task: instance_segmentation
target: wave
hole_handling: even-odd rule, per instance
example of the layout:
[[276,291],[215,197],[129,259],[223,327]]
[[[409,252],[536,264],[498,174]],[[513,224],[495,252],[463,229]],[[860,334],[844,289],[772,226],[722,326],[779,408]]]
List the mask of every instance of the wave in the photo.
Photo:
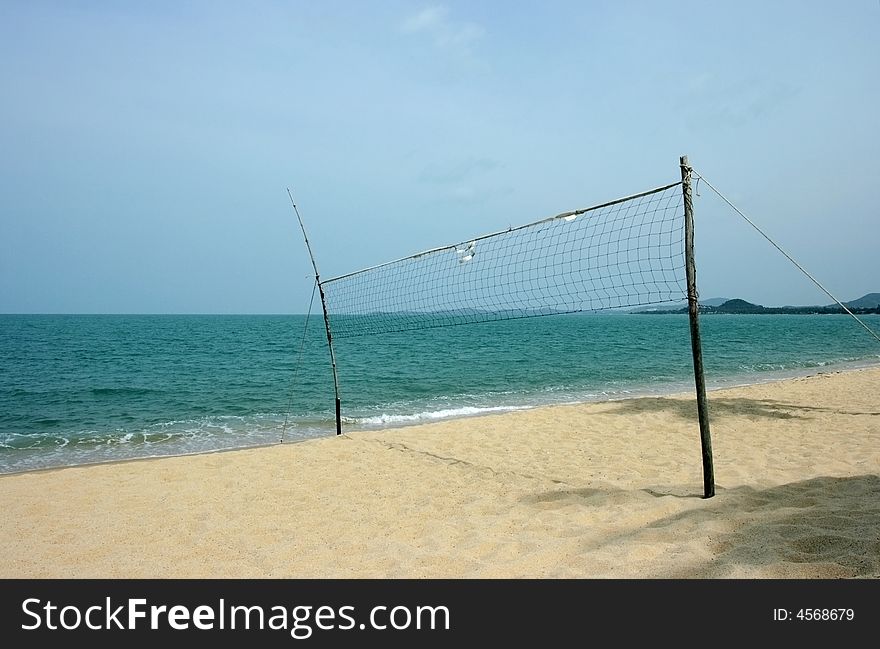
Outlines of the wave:
[[225,450],[299,441],[331,434],[333,421],[319,418],[291,418],[284,427],[285,418],[270,413],[245,417],[223,416],[165,421],[133,430],[83,430],[72,433],[59,434],[0,432],[0,475],[31,470],[143,458],[216,452]]
[[764,373],[807,370],[851,366],[859,364],[871,365],[880,359],[880,355],[867,355],[865,356],[848,356],[824,360],[808,359],[776,363],[759,362],[738,364],[737,373],[745,372],[759,374]]
[[384,413],[380,415],[348,419],[348,423],[365,426],[381,426],[406,424],[410,423],[479,415],[483,414],[516,411],[529,409],[534,406],[501,406],[487,407],[465,406],[463,407],[426,411],[410,414],[390,414]]

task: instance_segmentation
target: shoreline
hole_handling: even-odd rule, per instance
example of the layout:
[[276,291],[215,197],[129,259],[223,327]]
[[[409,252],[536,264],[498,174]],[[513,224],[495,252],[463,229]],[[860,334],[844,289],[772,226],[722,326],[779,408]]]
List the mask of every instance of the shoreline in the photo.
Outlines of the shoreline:
[[[688,381],[660,384],[654,388],[644,387],[635,388],[612,396],[605,394],[591,398],[544,403],[493,407],[477,413],[454,415],[434,419],[430,418],[355,427],[348,431],[352,433],[388,431],[443,422],[495,416],[502,416],[516,412],[537,410],[562,406],[573,406],[608,403],[645,398],[692,398],[696,400],[693,376]],[[829,374],[857,372],[876,368],[880,369],[880,357],[876,360],[868,360],[864,359],[795,370],[774,370],[766,372],[766,376],[757,377],[753,374],[740,374],[718,379],[713,383],[707,383],[706,390],[709,394],[730,389],[771,384]],[[292,443],[300,443],[324,437],[299,439]],[[750,376],[759,380],[749,380]]]
[[[344,434],[353,433],[390,431],[429,424],[510,414],[516,412],[568,406],[598,404],[644,398],[695,398],[693,391],[693,377],[689,381],[663,384],[659,384],[651,388],[645,386],[624,391],[619,395],[610,396],[606,394],[592,398],[522,405],[488,406],[475,413],[464,413],[434,418],[428,417],[421,419],[414,415],[412,420],[363,425],[349,424],[350,428]],[[867,369],[880,368],[880,360],[859,359],[861,360],[794,370],[771,370],[760,376],[753,373],[724,377],[706,385],[707,393],[742,387],[756,386],[827,374],[856,372]],[[0,477],[81,467],[99,466],[103,465],[235,452],[294,444],[336,437],[332,430],[326,434],[279,441],[183,452],[160,453],[151,455],[134,456],[31,468],[13,471],[0,471]]]
[[870,578],[880,576],[880,366],[715,390],[709,397],[716,475],[716,497],[703,500],[697,416],[690,395],[647,397],[582,404],[560,405],[444,421],[224,452],[48,469],[0,476],[2,577],[189,578],[465,578],[469,577],[560,578]]

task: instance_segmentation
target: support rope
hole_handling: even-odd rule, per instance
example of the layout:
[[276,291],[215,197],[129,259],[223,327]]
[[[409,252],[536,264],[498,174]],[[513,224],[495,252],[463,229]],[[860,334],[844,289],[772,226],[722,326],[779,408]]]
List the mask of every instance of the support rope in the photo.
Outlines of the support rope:
[[315,294],[317,287],[317,279],[313,285],[312,291],[307,312],[302,336],[291,382],[286,412],[279,443],[283,443],[289,419],[293,396],[299,369],[301,364],[306,337]]
[[880,336],[868,326],[844,304],[827,289],[811,274],[767,234],[706,179],[700,174],[694,170],[693,173],[711,189],[729,206],[737,213],[794,265],[816,285],[820,289],[847,313],[852,317],[872,336],[880,343]]

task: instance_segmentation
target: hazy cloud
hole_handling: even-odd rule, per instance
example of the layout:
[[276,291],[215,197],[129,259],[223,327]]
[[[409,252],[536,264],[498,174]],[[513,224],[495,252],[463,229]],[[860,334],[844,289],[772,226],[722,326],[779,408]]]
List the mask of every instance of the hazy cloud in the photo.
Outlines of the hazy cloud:
[[492,171],[501,167],[499,161],[488,158],[469,157],[454,161],[441,163],[432,163],[424,167],[419,176],[419,181],[438,186],[438,194],[453,202],[474,202],[485,199],[486,195],[495,191],[491,187],[493,183],[489,177]]
[[405,18],[400,27],[403,33],[413,35],[427,37],[435,47],[457,57],[470,60],[476,62],[474,49],[476,45],[485,35],[485,30],[479,25],[473,22],[457,21],[450,17],[448,9],[441,5],[434,5],[425,8]]
[[721,79],[710,73],[702,73],[692,77],[687,84],[688,92],[688,105],[692,111],[695,106],[700,110],[696,113],[692,112],[688,117],[688,125],[694,128],[708,127],[716,128],[720,125],[731,127],[741,127],[777,111],[796,98],[800,91],[798,87],[784,81],[749,78],[733,81]]
[[467,180],[475,176],[498,168],[500,164],[497,160],[486,158],[475,158],[471,157],[450,163],[441,164],[433,163],[425,166],[419,177],[422,181],[441,184],[455,183]]
[[413,33],[421,31],[435,31],[443,28],[447,21],[448,10],[444,7],[440,6],[432,6],[426,8],[415,14],[405,19],[401,27],[404,32],[409,33]]

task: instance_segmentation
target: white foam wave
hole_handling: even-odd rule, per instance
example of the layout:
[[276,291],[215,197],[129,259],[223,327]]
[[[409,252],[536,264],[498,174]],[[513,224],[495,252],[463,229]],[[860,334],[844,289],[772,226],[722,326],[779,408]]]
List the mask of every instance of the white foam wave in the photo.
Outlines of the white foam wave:
[[504,406],[486,407],[464,406],[464,407],[427,411],[411,414],[390,414],[384,413],[380,415],[358,418],[354,420],[357,425],[379,426],[410,423],[476,415],[499,412],[507,412],[528,409],[532,406]]

